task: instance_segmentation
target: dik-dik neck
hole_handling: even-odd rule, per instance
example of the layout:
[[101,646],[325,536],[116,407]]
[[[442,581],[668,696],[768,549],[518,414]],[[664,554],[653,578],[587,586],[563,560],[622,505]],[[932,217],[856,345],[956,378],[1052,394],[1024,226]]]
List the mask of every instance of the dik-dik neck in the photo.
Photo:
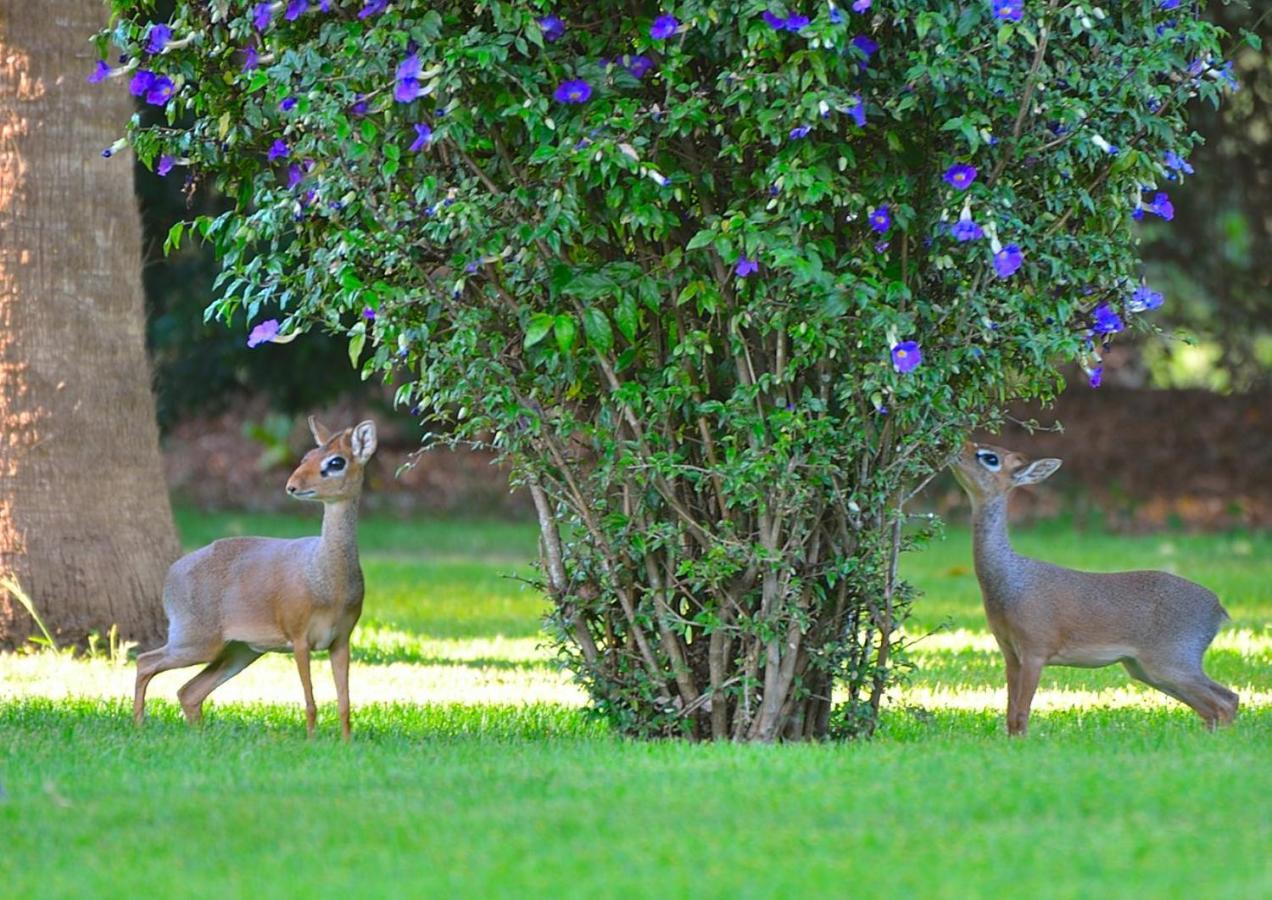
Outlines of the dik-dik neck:
[[357,533],[358,499],[325,503],[322,528],[315,565],[323,579],[333,585],[345,583],[352,579],[358,567]]
[[1011,546],[1008,534],[1007,520],[1008,498],[1004,495],[973,503],[973,541],[976,572],[983,586],[992,583],[1006,583],[1017,566],[1017,557]]

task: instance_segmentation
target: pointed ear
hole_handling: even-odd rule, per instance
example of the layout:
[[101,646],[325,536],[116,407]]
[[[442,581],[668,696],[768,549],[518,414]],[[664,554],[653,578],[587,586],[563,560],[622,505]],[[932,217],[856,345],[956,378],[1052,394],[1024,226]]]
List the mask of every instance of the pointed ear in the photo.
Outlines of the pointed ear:
[[1044,458],[1033,462],[1013,475],[1012,479],[1014,486],[1019,486],[1039,483],[1049,477],[1060,468],[1062,461],[1054,458]]
[[318,422],[314,416],[308,416],[308,424],[312,435],[317,445],[322,446],[326,444],[332,437],[332,433]]
[[353,429],[351,441],[353,456],[358,463],[363,464],[370,458],[377,448],[377,435],[375,423],[369,419],[360,423]]

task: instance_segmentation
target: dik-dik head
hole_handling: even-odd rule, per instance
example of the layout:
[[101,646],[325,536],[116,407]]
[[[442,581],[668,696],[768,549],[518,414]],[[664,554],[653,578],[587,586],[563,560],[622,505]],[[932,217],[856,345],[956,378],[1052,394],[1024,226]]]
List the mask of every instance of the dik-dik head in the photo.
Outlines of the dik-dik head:
[[968,442],[951,466],[956,479],[976,504],[1006,494],[1016,487],[1042,482],[1061,466],[1061,459],[1047,458],[1032,461],[1018,453],[998,447]]
[[311,416],[308,421],[317,447],[307,453],[288,480],[286,488],[288,494],[298,499],[332,502],[357,498],[361,492],[365,465],[377,448],[376,425],[369,420],[338,432],[330,432]]

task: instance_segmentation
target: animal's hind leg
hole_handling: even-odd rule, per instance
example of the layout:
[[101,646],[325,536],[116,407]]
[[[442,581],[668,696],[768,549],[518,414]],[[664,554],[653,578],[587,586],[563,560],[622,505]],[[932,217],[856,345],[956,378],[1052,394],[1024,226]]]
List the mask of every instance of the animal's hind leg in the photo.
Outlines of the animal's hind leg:
[[1125,662],[1127,670],[1135,677],[1190,706],[1204,721],[1208,729],[1213,730],[1222,721],[1229,721],[1227,705],[1213,688],[1222,688],[1206,676],[1198,663],[1189,666],[1161,664],[1151,660],[1138,660]]
[[140,654],[136,661],[137,672],[136,677],[134,703],[134,725],[140,725],[144,718],[145,696],[148,685],[154,676],[167,670],[189,666],[208,661],[210,655],[196,651],[190,648],[171,648],[166,645],[157,649]]
[[212,662],[178,691],[178,696],[187,720],[191,725],[200,723],[202,719],[202,705],[207,696],[219,686],[237,674],[261,656],[261,652],[252,649],[245,644],[236,641],[226,645]]
[[1219,725],[1230,725],[1235,719],[1239,705],[1239,695],[1225,686],[1211,679],[1203,674],[1207,689],[1217,698],[1219,705]]

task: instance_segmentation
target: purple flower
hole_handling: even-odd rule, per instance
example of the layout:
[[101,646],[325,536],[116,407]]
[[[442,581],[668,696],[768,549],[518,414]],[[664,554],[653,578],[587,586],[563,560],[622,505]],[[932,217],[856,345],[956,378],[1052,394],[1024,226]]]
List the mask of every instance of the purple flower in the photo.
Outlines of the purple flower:
[[807,125],[801,125],[791,130],[789,134],[790,139],[795,140],[804,138],[811,132],[811,126]]
[[368,101],[365,100],[363,94],[359,93],[355,95],[355,101],[350,110],[351,114],[356,117],[362,117],[366,115],[368,111]]
[[774,12],[766,10],[762,15],[763,20],[774,30],[784,30],[785,26],[785,18],[774,13]]
[[1097,307],[1092,313],[1093,317],[1092,331],[1098,334],[1114,334],[1123,330],[1124,325],[1118,315],[1109,304],[1105,303]]
[[153,73],[147,70],[139,69],[133,76],[130,81],[129,87],[130,93],[134,96],[142,97],[146,95],[154,84],[156,77]]
[[561,83],[554,92],[554,98],[557,102],[575,104],[585,103],[590,97],[593,90],[586,81],[579,79],[573,79]]
[[884,234],[888,232],[892,223],[892,219],[889,206],[885,204],[875,209],[869,216],[869,220],[871,228],[880,234]]
[[154,76],[145,98],[148,104],[160,106],[165,105],[174,93],[175,86],[171,79],[166,76]]
[[387,6],[388,0],[368,0],[358,15],[358,19],[365,19],[383,12]]
[[758,262],[745,256],[740,256],[735,268],[735,274],[740,278],[744,278],[758,271]]
[[836,25],[843,24],[844,20],[842,12],[835,6],[832,3],[829,8],[829,20],[831,24]]
[[872,0],[855,0],[851,8],[856,12],[861,13],[870,9],[872,5]]
[[994,254],[993,263],[997,275],[1001,278],[1007,278],[1014,274],[1021,266],[1023,262],[1023,255],[1018,245],[1013,243],[1005,246]]
[[271,342],[278,336],[280,326],[277,320],[271,319],[263,322],[256,326],[251,332],[246,345],[250,348],[254,348],[263,343]]
[[148,54],[153,55],[161,53],[165,48],[172,35],[171,28],[165,24],[160,23],[152,26],[149,31],[145,50]]
[[375,323],[377,315],[376,310],[368,306],[362,312],[362,317],[368,322]]
[[675,34],[680,24],[674,16],[665,14],[657,17],[654,21],[650,29],[650,35],[653,40],[664,40]]
[[171,170],[176,162],[171,155],[163,154],[160,158],[155,170],[159,176],[166,176]]
[[1015,22],[1020,21],[1023,15],[1024,9],[1024,5],[1023,0],[992,0],[992,7],[995,18]]
[[286,112],[290,111],[296,107],[298,100],[293,96],[289,96],[282,100],[279,105],[279,110]]
[[810,17],[797,14],[790,14],[784,21],[783,26],[787,31],[797,32],[810,25]]
[[891,354],[892,363],[898,373],[909,373],[922,363],[922,352],[916,341],[903,341],[892,347]]
[[1150,203],[1143,208],[1157,215],[1167,221],[1173,220],[1174,214],[1174,210],[1173,205],[1166,193],[1162,192],[1157,192],[1152,199]]
[[622,57],[622,64],[625,70],[633,77],[639,80],[653,67],[653,60],[646,55],[626,56]]
[[1232,60],[1224,64],[1219,73],[1219,77],[1226,82],[1231,90],[1236,91],[1240,91],[1240,84],[1234,73]]
[[1127,304],[1128,311],[1136,313],[1154,310],[1162,306],[1164,302],[1163,295],[1159,292],[1153,291],[1146,285],[1142,285],[1135,290]]
[[260,2],[252,10],[252,22],[257,31],[262,32],[268,28],[271,22],[273,13],[271,8],[271,4],[267,2]]
[[979,239],[984,236],[983,229],[971,219],[970,212],[965,212],[951,229],[952,234],[959,242],[965,242]]
[[287,21],[294,21],[307,11],[308,7],[308,0],[289,0],[284,17]]
[[255,46],[248,46],[244,52],[244,60],[242,68],[245,72],[253,70],[258,66],[259,59],[259,55]]
[[944,174],[943,179],[951,185],[960,190],[966,190],[977,178],[977,169],[969,164],[959,163],[949,167]]
[[400,103],[411,102],[421,94],[423,89],[419,81],[422,65],[417,55],[412,52],[397,68],[394,95],[395,100]]
[[1089,379],[1090,388],[1099,388],[1102,382],[1103,366],[1097,366],[1090,372]]
[[267,153],[267,157],[268,161],[273,162],[281,158],[287,157],[290,151],[288,145],[280,138],[274,141]]
[[878,51],[879,45],[872,39],[865,35],[857,35],[852,39],[851,44],[859,50],[865,56],[867,61]]
[[866,123],[866,109],[862,97],[858,94],[853,97],[851,104],[846,110],[858,127],[864,127]]
[[1195,171],[1192,165],[1173,151],[1167,151],[1165,154],[1165,164],[1170,169],[1192,175]]
[[301,184],[304,176],[300,166],[293,163],[288,168],[287,189],[293,189]]
[[103,81],[111,75],[111,67],[103,60],[98,60],[92,73],[88,76],[87,81],[94,84],[99,83]]
[[419,123],[414,125],[416,136],[408,149],[412,152],[417,152],[427,147],[431,141],[432,137],[432,130],[429,125],[423,123]]
[[1159,9],[1166,11],[1174,9],[1178,7],[1180,3],[1180,0],[1161,0],[1158,4]]
[[544,39],[550,43],[554,43],[566,35],[566,27],[564,21],[559,17],[555,15],[548,15],[538,20],[538,24],[543,32]]
[[330,12],[330,8],[331,0],[319,0],[319,10],[322,12]]

